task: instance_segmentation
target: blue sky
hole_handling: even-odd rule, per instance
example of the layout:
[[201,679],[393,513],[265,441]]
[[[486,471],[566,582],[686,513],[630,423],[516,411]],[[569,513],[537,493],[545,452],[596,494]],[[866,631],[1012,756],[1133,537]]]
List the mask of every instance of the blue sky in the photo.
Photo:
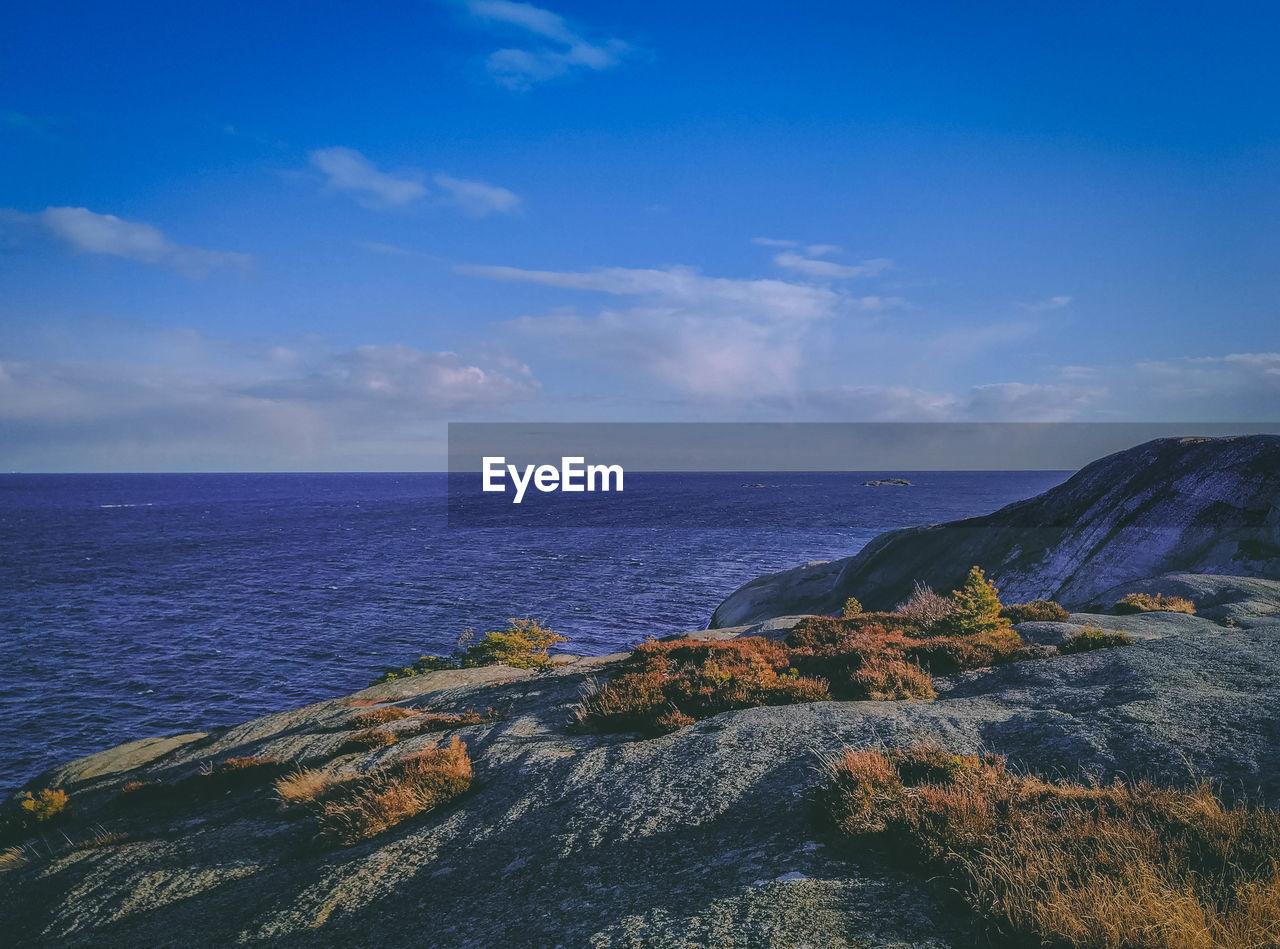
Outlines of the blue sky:
[[367,4],[35,4],[5,12],[0,73],[0,470],[416,469],[441,467],[447,420],[1275,420],[1280,403],[1280,69],[1280,11],[1268,3],[557,3],[547,7],[495,0]]

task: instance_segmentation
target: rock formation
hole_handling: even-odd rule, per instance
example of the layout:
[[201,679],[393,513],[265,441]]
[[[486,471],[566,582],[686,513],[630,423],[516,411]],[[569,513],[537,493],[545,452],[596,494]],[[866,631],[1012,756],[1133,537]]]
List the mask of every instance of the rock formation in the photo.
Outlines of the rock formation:
[[813,563],[755,579],[729,596],[714,612],[710,627],[733,626],[789,614],[838,612],[848,597],[855,596],[869,609],[890,609],[907,597],[917,579],[944,593],[953,589],[971,565],[979,564],[996,583],[1005,603],[1050,598],[1072,607],[1105,603],[1104,592],[1127,581],[1179,572],[1280,578],[1280,436],[1256,435],[1225,438],[1158,439],[1106,457],[1087,466],[1063,484],[1034,498],[1010,505],[992,514],[940,525],[907,528],[879,535],[855,556],[838,561]]

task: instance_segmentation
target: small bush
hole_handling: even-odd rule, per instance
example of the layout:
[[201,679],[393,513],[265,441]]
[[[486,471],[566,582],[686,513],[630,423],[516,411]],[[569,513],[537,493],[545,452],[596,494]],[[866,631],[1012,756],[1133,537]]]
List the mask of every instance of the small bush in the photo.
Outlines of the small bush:
[[69,798],[65,790],[45,788],[33,795],[30,791],[26,792],[20,802],[21,807],[30,822],[40,824],[51,822],[63,815],[68,806]]
[[947,619],[955,610],[955,602],[949,597],[939,594],[923,583],[916,581],[910,598],[896,607],[894,613],[897,617],[911,622],[924,631],[932,631]]
[[1055,601],[1040,599],[1026,603],[1005,605],[1000,612],[1000,616],[1006,619],[1013,624],[1037,621],[1064,621],[1068,619],[1070,614],[1067,610]]
[[1084,628],[1068,637],[1058,647],[1058,652],[1064,655],[1131,644],[1135,641],[1127,634],[1122,631],[1105,630],[1088,623]]
[[1002,606],[998,597],[998,589],[986,577],[981,567],[975,565],[970,570],[960,587],[952,592],[951,599],[955,607],[940,625],[940,631],[957,636],[967,636],[994,632],[1009,626],[1009,621],[1001,616]]
[[473,776],[472,765],[465,745],[456,736],[448,746],[429,749],[399,760],[381,770],[344,784],[319,805],[318,818],[323,835],[344,844],[351,844],[374,836],[412,817],[440,806],[469,790]]
[[568,642],[566,638],[541,625],[535,618],[521,619],[511,618],[507,629],[503,632],[487,632],[479,642],[467,647],[463,661],[463,665],[480,666],[502,663],[518,668],[545,668],[551,664],[549,649],[557,644]]
[[1184,598],[1159,594],[1134,593],[1126,596],[1115,603],[1114,611],[1120,615],[1159,611],[1195,614],[1195,606],[1192,601]]
[[935,746],[902,751],[850,750],[834,763],[819,796],[826,815],[843,834],[874,844],[960,892],[1002,944],[1107,949],[1256,949],[1277,944],[1280,922],[1280,816],[1267,810],[1223,806],[1206,785],[1187,792],[1141,783],[1092,786],[1013,776],[998,756],[957,755]]
[[843,618],[848,619],[863,612],[863,607],[860,601],[855,597],[849,597],[846,601],[843,608]]
[[468,630],[458,638],[458,650],[451,657],[423,656],[412,666],[389,669],[373,681],[374,685],[401,678],[433,671],[484,666],[504,663],[515,668],[544,669],[551,665],[550,648],[570,640],[531,618],[520,619],[510,618],[506,631],[485,633],[479,642],[468,645],[472,632]]

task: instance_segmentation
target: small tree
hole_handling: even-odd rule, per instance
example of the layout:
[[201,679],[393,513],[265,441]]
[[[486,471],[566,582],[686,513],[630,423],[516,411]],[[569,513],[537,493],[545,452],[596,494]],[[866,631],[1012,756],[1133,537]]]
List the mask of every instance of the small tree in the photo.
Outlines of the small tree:
[[945,622],[948,632],[954,635],[972,635],[989,632],[1010,626],[1009,621],[1000,616],[1001,604],[998,597],[998,589],[986,578],[982,569],[976,565],[971,568],[961,586],[952,592],[954,609]]
[[487,632],[481,640],[467,648],[462,665],[467,666],[478,666],[502,663],[519,668],[543,668],[550,665],[549,647],[569,640],[531,618],[524,619],[510,618],[505,632]]
[[855,597],[849,597],[846,601],[843,610],[843,619],[849,619],[862,613],[863,607],[859,600]]

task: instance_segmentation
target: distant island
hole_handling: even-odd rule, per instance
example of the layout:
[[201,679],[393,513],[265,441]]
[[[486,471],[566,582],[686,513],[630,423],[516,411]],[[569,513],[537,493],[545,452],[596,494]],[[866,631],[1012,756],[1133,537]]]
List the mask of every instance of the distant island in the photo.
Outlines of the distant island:
[[913,486],[911,481],[901,478],[893,478],[870,480],[864,482],[864,486]]

